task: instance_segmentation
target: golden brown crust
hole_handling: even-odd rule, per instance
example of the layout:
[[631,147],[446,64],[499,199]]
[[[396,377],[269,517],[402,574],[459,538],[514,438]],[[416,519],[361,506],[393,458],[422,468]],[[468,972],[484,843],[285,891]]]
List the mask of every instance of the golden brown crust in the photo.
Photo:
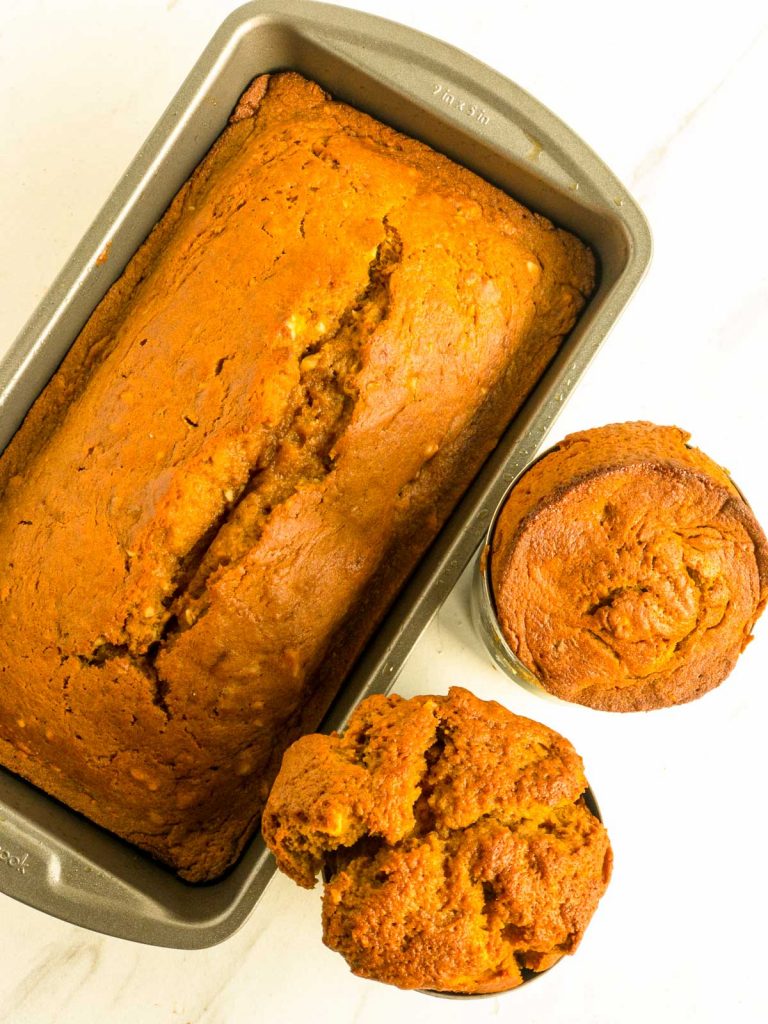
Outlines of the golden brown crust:
[[0,461],[0,759],[37,784],[168,863],[191,881],[214,877],[231,864],[254,827],[282,750],[295,734],[315,727],[329,699],[401,584],[568,331],[593,283],[593,260],[586,248],[441,156],[328,97],[318,86],[290,73],[261,77],[245,93],[228,127],[98,308]]
[[459,992],[494,992],[520,985],[524,970],[542,971],[577,946],[609,880],[612,860],[607,833],[581,800],[587,784],[579,757],[567,741],[541,724],[516,716],[494,702],[482,702],[462,688],[452,688],[448,697],[371,697],[359,704],[343,736],[305,736],[288,749],[265,810],[262,830],[280,868],[300,884],[311,888],[321,869],[328,877],[323,900],[324,942],[345,957],[355,973],[402,987]]
[[690,701],[718,685],[733,668],[768,597],[768,544],[756,519],[724,469],[686,442],[690,436],[678,428],[638,422],[611,425],[570,435],[524,474],[512,491],[497,524],[491,552],[491,573],[499,623],[511,648],[547,690],[564,699],[613,711],[646,710]]

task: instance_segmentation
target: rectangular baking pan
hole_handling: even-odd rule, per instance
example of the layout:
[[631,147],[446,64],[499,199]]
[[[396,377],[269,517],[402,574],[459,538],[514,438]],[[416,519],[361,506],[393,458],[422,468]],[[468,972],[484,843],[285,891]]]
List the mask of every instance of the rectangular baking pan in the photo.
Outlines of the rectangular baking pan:
[[[240,7],[221,26],[56,281],[0,365],[0,451],[5,446],[93,310],[218,135],[244,88],[259,73],[291,68],[320,83],[334,95],[440,150],[588,242],[599,259],[599,287],[573,332],[428,553],[353,672],[323,726],[340,728],[352,707],[366,694],[388,690],[416,640],[471,558],[505,485],[537,450],[563,404],[642,277],[650,258],[650,236],[645,220],[630,196],[602,163],[566,126],[517,86],[465,54],[417,32],[373,16],[303,0],[263,0]],[[152,944],[182,948],[208,947],[231,935],[253,909],[275,870],[258,836],[229,875],[207,886],[189,886],[139,852],[0,768],[0,891],[59,918],[108,934]]]

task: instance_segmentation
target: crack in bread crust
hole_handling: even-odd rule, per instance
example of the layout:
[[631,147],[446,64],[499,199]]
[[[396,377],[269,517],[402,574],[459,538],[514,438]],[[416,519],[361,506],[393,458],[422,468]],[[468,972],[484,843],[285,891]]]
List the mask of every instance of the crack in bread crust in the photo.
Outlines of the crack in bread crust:
[[303,350],[299,358],[300,374],[293,414],[270,459],[261,462],[221,522],[212,540],[188,572],[175,597],[172,612],[180,630],[192,625],[206,610],[205,594],[208,582],[219,570],[235,563],[255,546],[272,511],[287,500],[304,484],[321,480],[332,471],[335,459],[335,447],[351,418],[356,399],[355,376],[360,368],[362,347],[375,329],[386,319],[389,307],[389,280],[401,259],[402,243],[397,232],[384,218],[385,236],[369,266],[366,287],[340,317],[334,333],[313,342]]

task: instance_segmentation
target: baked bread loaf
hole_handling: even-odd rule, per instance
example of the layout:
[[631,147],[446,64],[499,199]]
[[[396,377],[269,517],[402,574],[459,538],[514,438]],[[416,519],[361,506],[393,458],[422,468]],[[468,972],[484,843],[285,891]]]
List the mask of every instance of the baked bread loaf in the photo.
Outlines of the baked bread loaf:
[[346,958],[354,973],[402,987],[466,993],[495,992],[518,986],[532,971],[542,971],[575,950],[609,880],[613,858],[606,830],[582,800],[587,785],[581,760],[569,742],[550,729],[456,687],[445,697],[369,697],[355,711],[343,736],[306,735],[287,750],[264,813],[263,832],[281,870],[305,887],[313,887],[318,871],[326,876],[323,904],[323,941]]
[[730,673],[768,597],[768,547],[764,533],[726,471],[686,442],[690,435],[678,428],[634,421],[571,434],[531,467],[513,488],[495,526],[490,559],[492,585],[499,625],[512,651],[548,691],[563,699],[611,711],[645,710],[688,702],[718,685]]
[[396,592],[570,329],[593,284],[593,257],[581,243],[433,151],[338,102],[295,73],[259,77],[245,93],[224,132],[95,312],[0,461],[0,762],[197,882],[227,869],[253,831],[285,745],[313,727]]

